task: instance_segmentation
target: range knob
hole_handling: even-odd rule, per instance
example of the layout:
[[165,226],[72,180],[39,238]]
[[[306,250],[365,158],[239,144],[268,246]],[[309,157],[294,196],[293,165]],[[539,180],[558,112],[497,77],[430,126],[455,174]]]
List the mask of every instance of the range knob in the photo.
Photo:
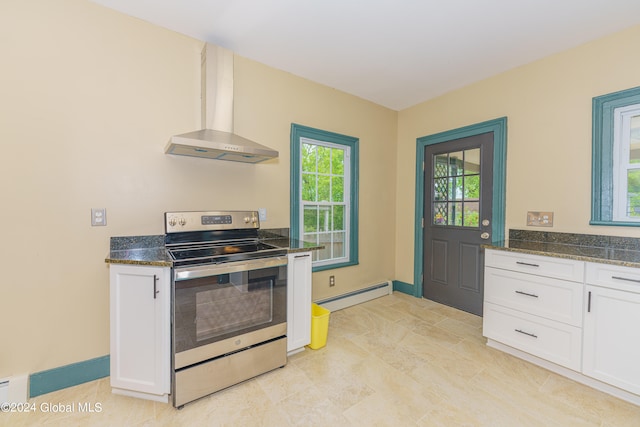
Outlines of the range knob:
[[244,217],[244,222],[247,223],[251,222],[251,218],[249,217]]
[[177,224],[177,220],[173,217],[171,218],[169,218],[168,223],[171,227],[175,226]]
[[179,223],[182,227],[183,226],[187,223],[186,222],[185,218],[180,218]]

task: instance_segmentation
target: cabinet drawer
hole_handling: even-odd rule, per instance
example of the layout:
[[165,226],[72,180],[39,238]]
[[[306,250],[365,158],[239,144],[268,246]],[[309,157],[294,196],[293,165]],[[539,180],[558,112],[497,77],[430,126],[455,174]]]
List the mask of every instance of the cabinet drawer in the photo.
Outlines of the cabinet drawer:
[[583,285],[579,283],[487,267],[485,271],[484,287],[485,291],[485,301],[528,313],[580,327],[582,323],[583,291]]
[[596,285],[608,287],[615,289],[631,292],[640,293],[640,269],[636,268],[595,263],[586,263],[586,283]]
[[483,335],[494,340],[573,370],[579,371],[581,367],[581,328],[576,327],[553,321],[485,302],[483,316]]
[[495,250],[486,250],[485,257],[485,266],[487,266],[515,271],[549,277],[578,282],[583,282],[584,276],[584,262],[574,260],[559,258],[526,254],[514,252]]

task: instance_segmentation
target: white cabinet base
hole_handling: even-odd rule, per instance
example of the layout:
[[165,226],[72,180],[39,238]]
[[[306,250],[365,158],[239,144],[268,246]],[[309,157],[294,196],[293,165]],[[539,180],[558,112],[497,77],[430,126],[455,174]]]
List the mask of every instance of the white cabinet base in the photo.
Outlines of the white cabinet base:
[[169,394],[158,395],[154,394],[139,392],[131,390],[115,388],[112,387],[112,393],[114,394],[132,397],[138,398],[155,401],[163,403],[169,403]]
[[170,268],[164,267],[112,264],[110,268],[110,383],[115,393],[159,401],[167,401],[170,391],[171,353],[170,304]]
[[488,338],[486,346],[502,351],[546,369],[557,374],[564,376],[579,383],[583,384],[631,403],[640,406],[640,396],[599,381],[575,371],[553,363],[517,349],[498,342]]
[[306,350],[306,347],[303,346],[303,347],[291,350],[290,349],[287,353],[287,356],[291,356],[298,353],[302,352]]
[[302,252],[288,254],[287,313],[287,346],[288,356],[304,350],[306,345],[311,342],[311,315],[312,299],[312,257],[311,252]]

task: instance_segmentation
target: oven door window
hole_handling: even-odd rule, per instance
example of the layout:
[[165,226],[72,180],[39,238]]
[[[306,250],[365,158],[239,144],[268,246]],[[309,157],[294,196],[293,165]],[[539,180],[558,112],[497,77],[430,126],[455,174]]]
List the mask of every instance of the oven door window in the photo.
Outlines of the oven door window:
[[228,338],[237,335],[281,323],[286,321],[286,265],[261,269],[215,275],[194,279],[176,281],[174,305],[175,351],[180,352]]

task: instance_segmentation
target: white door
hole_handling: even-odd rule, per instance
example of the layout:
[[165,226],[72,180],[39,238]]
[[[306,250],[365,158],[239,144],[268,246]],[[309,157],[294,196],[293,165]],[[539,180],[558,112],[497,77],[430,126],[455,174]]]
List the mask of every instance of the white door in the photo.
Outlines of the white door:
[[640,314],[640,294],[629,292],[586,285],[586,310],[584,322],[583,373],[587,375],[636,394],[640,394]]

